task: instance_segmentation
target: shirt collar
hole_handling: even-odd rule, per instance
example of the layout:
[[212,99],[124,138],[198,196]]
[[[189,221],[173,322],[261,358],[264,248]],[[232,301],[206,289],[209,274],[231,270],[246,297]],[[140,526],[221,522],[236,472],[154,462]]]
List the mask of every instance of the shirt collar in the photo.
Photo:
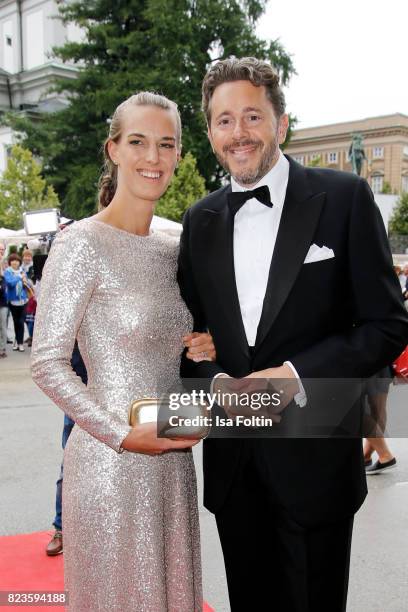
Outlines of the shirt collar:
[[271,200],[274,206],[282,209],[285,198],[289,174],[289,162],[279,149],[279,157],[276,163],[266,175],[255,185],[250,188],[243,187],[237,183],[235,179],[231,176],[231,188],[233,192],[252,190],[267,184],[270,191]]

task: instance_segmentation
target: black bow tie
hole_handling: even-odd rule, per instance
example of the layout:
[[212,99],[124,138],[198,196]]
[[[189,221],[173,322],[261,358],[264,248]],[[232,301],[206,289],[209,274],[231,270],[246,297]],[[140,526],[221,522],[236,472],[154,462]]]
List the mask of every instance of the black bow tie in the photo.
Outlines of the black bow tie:
[[265,205],[271,208],[273,205],[270,198],[270,192],[268,186],[265,185],[252,190],[233,192],[228,193],[228,205],[233,218],[240,208],[244,205],[247,200],[254,198]]

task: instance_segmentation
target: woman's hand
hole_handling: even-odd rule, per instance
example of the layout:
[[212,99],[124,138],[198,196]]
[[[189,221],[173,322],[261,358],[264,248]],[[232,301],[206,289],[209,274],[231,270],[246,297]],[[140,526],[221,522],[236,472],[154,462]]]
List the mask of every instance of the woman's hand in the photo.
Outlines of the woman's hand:
[[198,443],[200,439],[194,440],[188,439],[179,439],[157,438],[157,422],[152,422],[134,426],[120,446],[127,451],[141,453],[151,455],[158,455],[168,451],[181,450],[190,448]]
[[196,362],[205,361],[215,361],[216,357],[216,352],[211,334],[207,333],[193,332],[183,337],[184,346],[188,348],[186,355],[188,358]]

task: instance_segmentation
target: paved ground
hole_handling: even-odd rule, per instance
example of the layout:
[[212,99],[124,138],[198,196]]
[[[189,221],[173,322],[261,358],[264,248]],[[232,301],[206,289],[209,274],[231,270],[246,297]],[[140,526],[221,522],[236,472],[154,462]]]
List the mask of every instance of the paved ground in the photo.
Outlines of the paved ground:
[[[23,354],[13,352],[8,344],[8,358],[0,361],[0,535],[23,533],[49,529],[52,522],[56,479],[62,454],[60,444],[63,415],[37,388],[31,380],[29,370],[29,349]],[[349,603],[348,612],[408,612],[408,442],[404,439],[390,441],[398,460],[398,469],[370,479],[368,500],[357,515],[353,544]],[[205,598],[219,612],[229,612],[222,557],[213,517],[201,506],[200,513],[201,520]],[[195,456],[201,491],[201,449],[196,447]]]

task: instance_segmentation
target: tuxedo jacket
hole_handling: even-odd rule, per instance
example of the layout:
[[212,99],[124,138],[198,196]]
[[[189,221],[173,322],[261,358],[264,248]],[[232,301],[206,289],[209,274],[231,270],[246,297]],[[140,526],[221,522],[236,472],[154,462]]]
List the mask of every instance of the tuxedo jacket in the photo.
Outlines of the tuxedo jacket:
[[[233,246],[233,221],[226,201],[231,186],[222,187],[192,206],[185,214],[180,245],[178,276],[181,293],[193,316],[195,331],[209,330],[213,337],[217,354],[216,362],[195,363],[182,356],[180,375],[184,378],[201,378],[205,389],[215,374],[224,372],[234,377],[243,377],[252,372],[282,365],[284,361],[291,361],[301,378],[357,378],[371,376],[394,360],[408,343],[408,316],[402,301],[400,286],[392,267],[392,259],[381,215],[366,181],[352,174],[326,169],[306,168],[287,157],[290,165],[287,191],[272,259],[254,351],[250,354],[241,315],[234,273]],[[360,439],[309,439],[259,439],[254,443],[269,474],[270,486],[279,502],[300,525],[312,525],[328,522],[354,514],[366,496],[366,484]],[[204,505],[214,513],[222,507],[233,481],[246,441],[241,439],[210,439],[204,441]],[[312,244],[333,249],[334,257],[311,263],[303,263]]]

